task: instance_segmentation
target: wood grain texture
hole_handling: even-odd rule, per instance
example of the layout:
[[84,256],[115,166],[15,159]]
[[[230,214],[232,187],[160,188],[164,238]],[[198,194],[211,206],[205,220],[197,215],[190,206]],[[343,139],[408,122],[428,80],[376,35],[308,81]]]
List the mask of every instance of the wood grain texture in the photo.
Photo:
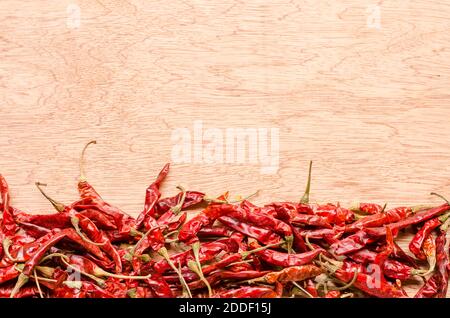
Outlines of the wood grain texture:
[[[23,209],[35,212],[51,209],[34,188],[34,181],[49,182],[48,192],[66,203],[76,198],[76,179],[78,175],[78,157],[84,143],[94,138],[100,143],[89,151],[87,166],[89,179],[106,199],[132,214],[138,213],[142,206],[144,190],[163,164],[171,160],[173,129],[185,127],[192,129],[194,120],[201,120],[206,128],[276,127],[280,132],[280,167],[275,175],[262,175],[257,164],[174,164],[169,178],[163,188],[166,194],[174,194],[177,183],[215,195],[229,190],[237,194],[247,194],[259,189],[258,203],[276,200],[297,200],[303,190],[309,159],[314,160],[313,200],[349,203],[358,199],[391,204],[439,203],[428,192],[450,193],[450,4],[445,1],[362,1],[356,0],[334,1],[216,1],[196,0],[174,1],[125,0],[33,1],[1,0],[0,7],[0,169],[11,185],[14,204]],[[380,14],[380,29],[367,23],[376,4]]]

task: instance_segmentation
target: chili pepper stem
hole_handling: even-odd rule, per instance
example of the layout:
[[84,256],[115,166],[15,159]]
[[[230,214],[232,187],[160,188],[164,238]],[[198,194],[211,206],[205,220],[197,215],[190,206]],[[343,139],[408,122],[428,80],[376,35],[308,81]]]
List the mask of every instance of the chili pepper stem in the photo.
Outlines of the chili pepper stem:
[[288,235],[290,236],[286,236],[285,239],[287,247],[287,250],[290,255],[292,252],[293,241],[294,239],[293,235]]
[[69,268],[80,273],[81,274],[95,281],[98,285],[103,286],[104,286],[105,283],[104,280],[100,279],[99,278],[95,276],[85,272],[78,267],[71,264],[67,261],[67,257],[61,257],[61,261]]
[[310,161],[309,165],[309,169],[307,183],[306,187],[305,192],[300,201],[301,204],[307,204],[309,203],[310,189],[311,184],[312,166],[313,161]]
[[212,290],[210,285],[208,281],[204,276],[203,272],[202,271],[198,269],[198,266],[196,262],[191,260],[189,260],[187,265],[190,270],[197,274],[201,281],[204,283],[208,290],[208,296],[211,297],[212,297]]
[[[192,244],[192,249],[194,256],[195,260],[194,269],[196,266],[197,270],[196,273],[199,277],[205,284],[208,290],[209,297],[212,297],[212,291],[211,287],[209,283],[205,278],[202,269],[202,267],[199,256],[200,246],[200,242],[198,241]],[[191,270],[193,269],[190,266]]]
[[85,241],[91,244],[98,246],[102,246],[106,244],[108,242],[102,242],[98,243],[91,240],[83,233],[82,232],[79,226],[79,220],[77,217],[73,216],[70,219],[73,226],[78,235]]
[[22,287],[28,282],[29,278],[28,276],[22,273],[21,273],[18,278],[16,283],[10,295],[10,298],[14,298],[17,293],[18,293],[21,288]]
[[65,210],[65,205],[55,200],[50,197],[43,191],[42,186],[47,186],[47,184],[38,182],[35,182],[36,187],[37,187],[40,192],[52,205],[58,212],[61,212]]
[[80,157],[80,161],[79,165],[80,173],[79,182],[82,182],[87,181],[87,180],[84,168],[85,152],[89,145],[98,143],[95,141],[97,140],[92,140],[85,145],[83,149]]
[[180,280],[180,282],[183,287],[183,289],[187,294],[189,298],[192,298],[192,295],[188,285],[187,284],[181,272],[174,264],[170,258],[170,257],[166,248],[164,247],[162,247],[162,248],[158,250],[158,254],[160,254],[166,260],[169,265],[177,274]]
[[36,285],[37,288],[40,296],[40,298],[44,298],[39,282],[39,281],[36,270],[34,270],[34,277]]
[[171,211],[176,215],[177,215],[181,212],[183,205],[185,201],[186,196],[186,192],[185,188],[181,186],[177,186],[177,190],[178,188],[181,192],[182,190],[182,196],[180,200],[176,205],[171,208]]

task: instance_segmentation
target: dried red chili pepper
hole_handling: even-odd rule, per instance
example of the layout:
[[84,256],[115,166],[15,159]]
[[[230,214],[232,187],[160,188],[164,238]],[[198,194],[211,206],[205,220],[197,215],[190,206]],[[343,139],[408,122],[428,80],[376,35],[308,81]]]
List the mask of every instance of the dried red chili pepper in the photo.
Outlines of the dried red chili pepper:
[[1,232],[7,236],[11,236],[15,234],[18,228],[13,216],[11,212],[10,203],[10,199],[9,188],[7,183],[4,177],[0,173],[0,196],[2,200],[2,215]]
[[[317,249],[302,253],[298,254],[292,254],[280,252],[273,250],[266,249],[256,252],[256,253],[263,261],[271,265],[288,267],[289,266],[298,266],[307,264],[311,262],[320,254],[324,251],[321,249]],[[254,249],[260,248],[260,245],[255,242],[250,242],[249,246]]]
[[198,237],[202,238],[217,237],[228,237],[232,235],[233,231],[224,226],[216,226],[214,227],[207,227],[203,228],[197,233]]
[[409,250],[419,259],[422,260],[426,260],[426,257],[422,250],[422,246],[425,239],[433,230],[442,224],[442,223],[438,218],[434,218],[427,221],[425,223],[419,231],[418,231],[410,242],[409,246]]
[[140,227],[146,218],[150,217],[154,218],[156,213],[155,206],[161,195],[159,188],[161,184],[168,174],[170,166],[170,164],[166,164],[160,172],[157,177],[155,181],[147,188],[146,192],[144,208],[137,218],[135,224],[137,229]]
[[367,216],[345,227],[345,232],[352,232],[371,227],[379,227],[388,224],[400,221],[408,217],[414,213],[413,209],[409,207],[397,207],[399,208],[390,209],[381,213],[376,214]]
[[[417,213],[413,215],[400,220],[389,225],[393,232],[400,230],[409,226],[423,222],[428,220],[434,217],[439,216],[446,212],[450,209],[450,205],[446,204],[423,211]],[[366,232],[372,236],[376,237],[385,236],[386,234],[386,229],[383,227],[375,227],[373,228],[367,228]]]
[[352,235],[349,236],[335,243],[330,247],[334,254],[339,255],[343,255],[354,252],[363,248],[367,245],[375,241],[375,239],[369,235],[363,230],[361,230]]
[[372,214],[370,215],[382,213],[384,209],[384,207],[378,204],[372,203],[358,203],[351,207],[350,210],[367,214]]
[[282,241],[281,237],[273,232],[273,231],[262,228],[244,223],[233,218],[227,216],[223,216],[219,218],[220,222],[225,225],[232,229],[250,237],[256,239],[263,244],[272,244],[277,243]]
[[[161,199],[156,203],[157,216],[161,215],[168,211],[172,208],[176,206],[181,200],[183,193],[181,192],[174,196]],[[184,201],[181,209],[185,209],[192,206],[202,202],[205,194],[200,192],[194,191],[186,191]]]
[[305,265],[288,267],[276,272],[271,272],[259,278],[251,280],[252,283],[259,282],[270,284],[274,284],[276,282],[284,283],[302,281],[310,278],[315,277],[323,273],[323,270],[316,266],[311,264]]

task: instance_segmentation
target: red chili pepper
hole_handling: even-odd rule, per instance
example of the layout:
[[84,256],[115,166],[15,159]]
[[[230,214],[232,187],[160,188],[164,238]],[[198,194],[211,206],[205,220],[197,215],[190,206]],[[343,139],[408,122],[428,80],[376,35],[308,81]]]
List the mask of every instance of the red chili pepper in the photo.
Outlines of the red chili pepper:
[[367,216],[345,227],[346,232],[352,232],[371,227],[379,227],[388,224],[392,223],[397,222],[406,218],[413,214],[413,210],[408,207],[400,207],[388,210],[381,213],[376,214]]
[[358,211],[366,214],[370,214],[372,215],[381,213],[383,210],[383,206],[373,203],[359,203],[352,207],[351,210],[356,211]]
[[[212,286],[222,281],[227,280],[249,280],[257,278],[263,276],[269,272],[265,271],[257,271],[252,270],[248,271],[235,272],[231,271],[218,271],[213,273],[207,277],[208,283]],[[188,284],[190,289],[193,290],[203,288],[206,286],[202,280],[198,280]]]
[[[38,290],[36,286],[26,286],[20,290],[15,296],[15,298],[29,298],[37,295],[38,294]],[[0,287],[0,298],[6,298],[10,297],[10,295],[14,287],[13,285],[7,286],[9,287],[4,286]]]
[[166,164],[163,168],[158,175],[157,179],[147,188],[146,192],[144,208],[137,218],[135,223],[137,229],[141,226],[145,219],[150,216],[154,218],[156,211],[155,206],[161,195],[159,188],[162,182],[166,177],[168,175],[170,164]]
[[[400,230],[409,226],[423,222],[440,215],[450,210],[450,205],[444,203],[443,205],[417,213],[413,215],[396,222],[389,225],[393,232]],[[386,234],[386,229],[383,227],[377,227],[373,228],[369,228],[365,231],[372,236],[376,237],[385,236]]]
[[[316,257],[324,251],[321,249],[317,249],[306,252],[299,254],[292,254],[275,251],[275,250],[266,249],[255,253],[264,261],[269,264],[277,266],[285,266],[283,267],[292,266],[298,266],[307,264],[312,262],[314,259]],[[252,248],[255,249],[261,246],[255,242],[253,242],[248,245]]]
[[341,294],[341,292],[337,290],[331,290],[333,291],[328,291],[325,296],[325,298],[340,298]]
[[228,237],[232,235],[233,231],[224,226],[217,226],[213,227],[206,227],[200,230],[197,235],[201,238],[218,237]]
[[197,234],[202,228],[210,226],[221,216],[226,214],[229,210],[229,208],[225,208],[221,205],[217,204],[210,204],[207,208],[187,222],[182,226],[178,235],[178,240],[182,242],[189,243],[193,242],[198,241]]
[[434,218],[427,221],[425,223],[422,227],[415,235],[411,241],[409,245],[409,249],[418,259],[422,260],[426,260],[426,257],[422,250],[422,246],[425,239],[433,230],[442,224],[442,223],[438,218]]
[[17,267],[21,267],[19,265],[13,264],[8,267],[2,268],[0,268],[0,284],[4,284],[3,283],[16,278],[19,276],[20,272]]
[[376,240],[365,232],[366,231],[361,230],[356,233],[345,238],[335,243],[330,247],[334,254],[339,255],[343,255],[354,252],[363,248],[367,245],[375,241]]
[[307,292],[314,298],[317,298],[319,296],[318,293],[317,288],[316,290],[316,285],[312,279],[308,279],[307,281],[306,279],[305,287],[304,287]]
[[261,277],[252,280],[252,282],[260,282],[270,284],[274,284],[275,282],[279,282],[284,284],[290,282],[296,282],[305,280],[310,278],[315,277],[323,273],[323,270],[316,266],[311,264],[296,266],[287,267],[279,271],[269,273]]
[[347,209],[343,208],[338,205],[328,203],[324,205],[310,205],[311,208],[314,214],[323,217],[327,219],[329,223],[339,225],[343,225],[346,223],[352,222],[354,218],[354,213]]
[[10,197],[8,185],[4,177],[0,173],[0,196],[2,200],[2,212],[3,218],[2,216],[1,230],[3,234],[7,236],[11,236],[15,234],[17,230],[17,225],[11,212],[10,203]]
[[344,268],[339,268],[334,271],[334,276],[345,283],[349,283],[353,278],[355,274],[355,270],[357,270],[356,279],[353,286],[370,295],[381,298],[402,298],[407,296],[405,292],[397,286],[394,285],[386,281],[381,280],[379,276],[377,271],[373,274],[367,274],[359,271],[358,266],[347,262],[347,266]]
[[[181,192],[174,196],[162,199],[159,200],[156,205],[157,215],[161,215],[165,213],[177,205],[180,201],[182,197],[183,193]],[[185,198],[181,209],[185,209],[194,205],[202,202],[205,194],[200,192],[194,191],[186,191]]]
[[332,227],[327,218],[322,217],[317,215],[299,214],[296,215],[290,218],[290,222],[294,225],[307,225],[314,226],[331,229]]
[[449,257],[448,252],[445,247],[446,243],[446,232],[442,230],[437,237],[435,247],[436,245],[437,270],[427,281],[417,293],[414,298],[429,298],[433,297],[440,298],[445,298],[447,293],[448,285],[448,280],[449,276],[448,272],[449,262]]
[[[385,275],[390,278],[395,279],[406,280],[410,278],[417,273],[414,268],[395,260],[387,259],[383,265],[383,270]],[[356,252],[346,255],[353,260],[359,263],[365,264],[369,264],[374,263],[378,254],[367,249],[363,249]]]
[[223,216],[219,218],[220,222],[230,228],[243,234],[258,240],[260,242],[264,245],[277,243],[282,241],[281,237],[270,230],[265,229],[255,226],[247,224],[233,218],[227,216]]

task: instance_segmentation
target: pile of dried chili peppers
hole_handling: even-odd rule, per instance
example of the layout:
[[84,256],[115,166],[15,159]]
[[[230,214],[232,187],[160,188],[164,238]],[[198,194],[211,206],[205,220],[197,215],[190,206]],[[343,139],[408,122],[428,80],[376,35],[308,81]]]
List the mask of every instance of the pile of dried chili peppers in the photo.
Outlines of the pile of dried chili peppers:
[[[30,214],[12,207],[8,185],[0,174],[1,211],[0,248],[0,297],[109,298],[180,297],[249,297],[253,298],[288,297],[315,297],[334,298],[357,297],[408,297],[403,285],[410,280],[423,280],[422,286],[413,297],[446,297],[448,284],[449,258],[446,234],[450,221],[450,206],[448,202],[436,207],[400,207],[388,209],[378,204],[362,203],[349,209],[336,204],[314,204],[309,202],[311,167],[306,191],[300,202],[274,202],[261,207],[253,204],[247,199],[232,202],[226,193],[215,199],[206,197],[202,192],[185,190],[181,186],[176,196],[162,198],[159,188],[169,171],[168,163],[146,190],[143,210],[136,219],[106,202],[86,180],[82,165],[85,150],[90,143],[83,150],[80,166],[81,176],[78,185],[79,199],[68,205],[53,200],[43,190],[44,184],[37,183],[38,188],[58,212],[47,214]],[[413,230],[414,235],[406,252],[394,240],[405,229]],[[202,208],[201,212],[190,218],[187,213],[194,206]]]

